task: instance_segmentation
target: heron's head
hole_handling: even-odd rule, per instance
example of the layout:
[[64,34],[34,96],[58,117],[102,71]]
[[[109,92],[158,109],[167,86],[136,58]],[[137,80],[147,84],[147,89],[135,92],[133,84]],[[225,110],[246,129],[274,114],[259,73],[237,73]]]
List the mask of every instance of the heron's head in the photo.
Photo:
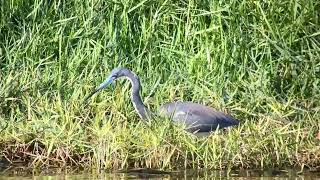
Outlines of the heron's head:
[[85,101],[95,94],[96,93],[101,90],[107,87],[111,84],[118,78],[124,76],[125,76],[129,73],[131,72],[128,69],[124,68],[116,68],[114,69],[113,69],[108,77],[93,91],[90,95],[85,98]]
[[100,84],[96,89],[96,91],[99,91],[107,87],[111,84],[115,82],[114,81],[120,77],[124,76],[128,74],[129,70],[125,68],[116,68],[112,70],[110,74],[105,80],[105,81]]

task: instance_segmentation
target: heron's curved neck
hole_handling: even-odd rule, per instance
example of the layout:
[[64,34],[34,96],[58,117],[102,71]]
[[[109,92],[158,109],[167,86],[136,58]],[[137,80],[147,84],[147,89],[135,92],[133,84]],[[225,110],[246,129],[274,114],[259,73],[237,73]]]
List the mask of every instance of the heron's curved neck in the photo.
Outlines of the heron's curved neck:
[[130,71],[131,72],[127,74],[126,78],[129,80],[130,80],[132,87],[131,95],[131,99],[135,109],[140,117],[141,118],[144,120],[149,120],[150,118],[150,112],[146,107],[143,102],[140,95],[140,91],[141,87],[139,78],[137,75]]

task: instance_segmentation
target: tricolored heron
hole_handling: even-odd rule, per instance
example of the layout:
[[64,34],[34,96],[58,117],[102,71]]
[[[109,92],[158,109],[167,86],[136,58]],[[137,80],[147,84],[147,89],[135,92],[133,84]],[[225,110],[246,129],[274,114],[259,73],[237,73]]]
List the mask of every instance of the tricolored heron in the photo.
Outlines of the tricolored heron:
[[[186,126],[186,130],[190,132],[200,132],[204,133],[228,127],[238,125],[239,121],[228,115],[224,113],[203,105],[191,102],[173,102],[162,105],[159,112],[160,116],[171,118],[174,122],[179,123],[184,123]],[[124,68],[114,68],[105,81],[98,86],[85,100],[85,101],[92,96],[97,92],[105,88],[118,78],[123,77],[127,78],[131,82],[132,88],[131,95],[131,99],[134,107],[141,119],[148,120],[152,118],[152,115],[148,108],[145,106],[141,99],[140,92],[141,87],[139,77],[134,73],[128,69]]]

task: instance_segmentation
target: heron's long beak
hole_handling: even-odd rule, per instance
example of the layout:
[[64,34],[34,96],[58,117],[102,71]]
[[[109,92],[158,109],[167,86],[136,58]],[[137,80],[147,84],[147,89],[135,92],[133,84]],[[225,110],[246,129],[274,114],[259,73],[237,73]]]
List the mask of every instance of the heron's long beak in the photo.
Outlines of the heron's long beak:
[[100,84],[97,88],[86,97],[83,102],[84,102],[84,103],[96,93],[105,88],[109,85],[113,83],[113,79],[110,77],[108,77],[104,82]]

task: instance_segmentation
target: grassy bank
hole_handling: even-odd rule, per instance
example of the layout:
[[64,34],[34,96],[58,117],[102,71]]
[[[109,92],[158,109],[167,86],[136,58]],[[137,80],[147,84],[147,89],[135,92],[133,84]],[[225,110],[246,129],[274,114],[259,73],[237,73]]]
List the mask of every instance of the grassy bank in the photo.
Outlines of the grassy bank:
[[[97,1],[37,1],[9,0],[1,2],[0,49],[0,161],[25,162],[32,166],[57,166],[74,165],[86,167],[90,166],[111,169],[138,167],[167,168],[203,167],[208,168],[256,168],[297,166],[302,167],[320,167],[320,142],[315,137],[320,128],[320,3],[315,0],[258,2],[234,0],[221,2],[203,1],[144,1],[138,2],[126,0],[110,2]],[[144,101],[150,108],[155,109],[161,104],[175,100],[190,100],[208,105],[229,113],[241,121],[241,125],[229,131],[215,133],[207,138],[197,138],[161,119],[153,122],[151,128],[141,122],[134,111],[128,93],[130,86],[126,81],[119,81],[114,90],[108,89],[93,98],[87,107],[81,104],[84,97],[105,78],[112,69],[119,66],[130,68],[137,73],[142,81]]]

